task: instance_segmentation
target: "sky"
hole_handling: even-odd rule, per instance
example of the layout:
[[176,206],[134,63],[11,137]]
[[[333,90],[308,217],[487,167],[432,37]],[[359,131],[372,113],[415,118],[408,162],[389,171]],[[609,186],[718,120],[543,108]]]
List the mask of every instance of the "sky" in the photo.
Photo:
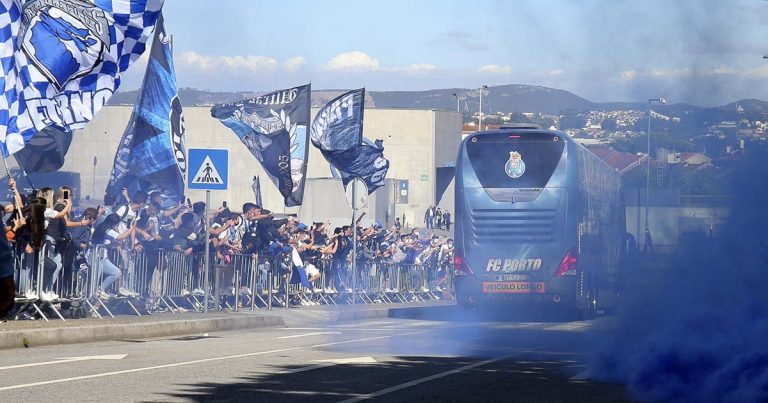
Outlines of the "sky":
[[[591,101],[641,101],[662,96],[672,103],[684,102],[704,106],[720,105],[747,98],[768,99],[768,60],[761,57],[768,52],[768,0],[391,0],[383,1],[361,0],[165,0],[164,13],[167,30],[173,37],[178,86],[219,91],[267,91],[311,82],[314,90],[365,88],[375,91],[419,90],[446,88],[477,88],[483,85],[529,84],[568,90]],[[124,76],[123,89],[138,89],[145,60]]]

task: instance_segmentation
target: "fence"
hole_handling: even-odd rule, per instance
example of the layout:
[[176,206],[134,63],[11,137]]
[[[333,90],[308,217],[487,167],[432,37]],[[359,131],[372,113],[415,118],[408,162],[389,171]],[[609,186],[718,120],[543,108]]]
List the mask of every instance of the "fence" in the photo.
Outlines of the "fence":
[[47,246],[34,253],[20,253],[15,257],[16,309],[13,319],[39,318],[48,322],[49,318],[113,317],[117,314],[143,315],[158,312],[179,313],[189,311],[225,310],[238,311],[320,305],[413,303],[453,298],[453,271],[449,264],[430,266],[369,261],[358,261],[356,273],[352,271],[350,262],[341,262],[319,257],[307,261],[309,288],[298,284],[302,268],[293,267],[290,254],[267,259],[252,255],[229,255],[221,259],[212,255],[209,273],[204,272],[204,254],[165,250],[143,250],[137,252],[97,246],[75,254],[73,259],[63,259]]

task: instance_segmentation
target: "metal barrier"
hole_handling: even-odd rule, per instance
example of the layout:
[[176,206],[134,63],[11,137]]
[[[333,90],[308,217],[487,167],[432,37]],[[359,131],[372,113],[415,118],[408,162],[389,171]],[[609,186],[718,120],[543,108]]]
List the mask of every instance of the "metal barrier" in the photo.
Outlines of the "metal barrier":
[[[178,313],[190,310],[203,312],[207,306],[216,310],[271,309],[276,306],[281,307],[349,304],[357,302],[365,304],[387,304],[432,301],[453,298],[453,266],[447,262],[434,266],[394,263],[384,260],[360,260],[355,274],[348,262],[334,261],[327,256],[314,257],[302,263],[314,265],[319,271],[319,277],[308,290],[299,284],[289,284],[293,268],[290,256],[266,258],[255,255],[234,254],[212,258],[209,282],[203,276],[203,254],[161,249],[130,251],[98,245],[78,254],[71,270],[60,270],[60,276],[71,271],[71,279],[65,287],[61,276],[56,282],[60,298],[47,298],[43,285],[52,267],[45,247],[34,253],[17,255],[15,259],[14,277],[17,287],[15,319],[38,317],[47,321],[51,313],[63,321],[62,306],[69,305],[65,312],[71,317],[93,316],[98,318],[113,317],[124,306],[134,315],[156,311]],[[351,290],[354,275],[357,288]]]

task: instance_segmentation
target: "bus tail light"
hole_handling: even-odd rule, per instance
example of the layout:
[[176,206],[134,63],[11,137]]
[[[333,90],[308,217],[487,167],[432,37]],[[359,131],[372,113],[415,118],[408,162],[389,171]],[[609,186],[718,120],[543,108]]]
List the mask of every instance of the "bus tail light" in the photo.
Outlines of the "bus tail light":
[[463,257],[459,251],[455,251],[454,260],[454,265],[455,275],[459,276],[466,275],[470,275],[474,274],[466,260]]
[[572,248],[566,253],[559,266],[555,274],[557,276],[577,275],[577,253],[575,248]]

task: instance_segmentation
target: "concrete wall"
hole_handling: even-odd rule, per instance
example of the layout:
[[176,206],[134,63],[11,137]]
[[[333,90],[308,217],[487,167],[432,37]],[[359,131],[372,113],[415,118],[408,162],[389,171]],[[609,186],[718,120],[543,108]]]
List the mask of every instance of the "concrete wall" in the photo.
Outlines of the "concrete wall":
[[[405,215],[408,223],[419,222],[425,209],[435,202],[435,168],[454,160],[461,137],[461,115],[456,112],[428,110],[366,109],[364,131],[367,138],[384,140],[385,156],[391,162],[387,178],[409,180],[410,192],[408,205],[398,205],[394,213],[399,216]],[[229,128],[210,116],[210,107],[188,107],[184,109],[187,148],[220,148],[230,150],[230,187],[228,191],[211,191],[212,206],[217,206],[226,200],[233,209],[238,209],[244,202],[253,200],[251,185],[253,175],[260,175],[262,195],[266,207],[276,212],[299,213],[299,208],[284,208],[282,198],[257,161]],[[89,197],[101,200],[108,181],[117,147],[133,108],[125,106],[109,106],[103,108],[85,129],[75,132],[69,154],[62,170],[80,172],[82,181],[82,198]],[[331,176],[328,164],[317,149],[310,146],[307,178],[327,178]],[[317,182],[305,190],[306,202],[325,197],[324,192],[335,192],[344,200],[343,190],[339,182]],[[194,200],[205,200],[205,191],[187,191],[188,196]],[[390,200],[392,190],[381,188],[380,192],[389,191],[385,200]],[[95,170],[92,162],[94,157],[98,158]],[[319,110],[312,108],[312,117]]]

